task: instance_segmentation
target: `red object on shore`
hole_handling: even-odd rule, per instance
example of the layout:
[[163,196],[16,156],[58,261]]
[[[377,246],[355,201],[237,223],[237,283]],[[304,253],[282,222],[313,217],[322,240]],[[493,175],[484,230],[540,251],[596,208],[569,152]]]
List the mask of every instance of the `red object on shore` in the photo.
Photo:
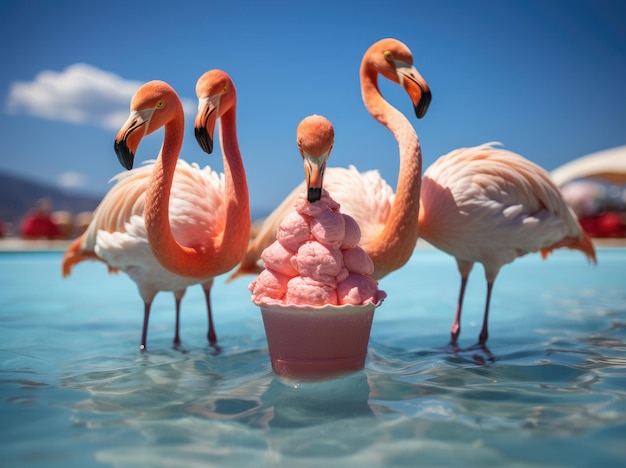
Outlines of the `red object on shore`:
[[22,237],[29,239],[43,238],[52,239],[59,237],[61,233],[59,226],[46,214],[34,213],[27,216],[22,224],[21,231]]
[[581,216],[579,219],[580,224],[588,235],[595,238],[626,238],[626,217],[616,212],[607,212],[602,214]]

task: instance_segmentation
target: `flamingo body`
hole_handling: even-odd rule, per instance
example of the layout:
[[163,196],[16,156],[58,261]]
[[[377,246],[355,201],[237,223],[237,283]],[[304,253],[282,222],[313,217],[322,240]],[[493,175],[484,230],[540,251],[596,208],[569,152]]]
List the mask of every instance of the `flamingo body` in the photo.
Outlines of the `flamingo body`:
[[565,247],[582,251],[590,261],[596,262],[595,251],[590,239],[584,232],[570,207],[566,204],[547,171],[519,155],[489,143],[475,147],[458,149],[440,158],[428,168],[423,177],[419,221],[419,235],[431,244],[455,258],[462,280],[456,316],[452,328],[452,343],[456,343],[460,330],[460,316],[467,278],[475,262],[483,265],[488,286],[487,304],[479,343],[484,344],[488,336],[487,327],[491,289],[501,267],[528,253],[541,252],[543,259],[556,248]]
[[[151,163],[113,177],[116,183],[106,195],[94,212],[92,220],[83,235],[76,240],[65,253],[62,263],[63,276],[68,276],[76,263],[90,259],[103,261],[111,271],[123,271],[136,283],[144,304],[144,326],[140,348],[146,350],[146,336],[151,303],[159,291],[171,291],[175,294],[177,319],[176,332],[174,340],[177,345],[180,341],[178,328],[180,302],[187,288],[195,284],[201,284],[207,298],[213,281],[211,277],[201,280],[171,273],[158,263],[147,240],[144,217],[146,189],[155,164]],[[219,213],[219,204],[215,205],[216,194],[222,190],[223,182],[219,175],[207,167],[200,169],[198,165],[179,160],[176,169],[170,202],[171,222],[176,237],[187,242],[198,242],[202,231],[209,232],[211,225],[220,225],[217,221],[211,222],[207,217],[206,212]],[[193,225],[199,228],[193,232],[188,228]]]

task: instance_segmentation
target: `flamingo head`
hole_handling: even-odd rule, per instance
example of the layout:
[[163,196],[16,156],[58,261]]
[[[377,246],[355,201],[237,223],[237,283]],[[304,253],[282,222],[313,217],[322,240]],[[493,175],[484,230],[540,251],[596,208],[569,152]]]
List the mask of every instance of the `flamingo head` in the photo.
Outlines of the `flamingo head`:
[[411,98],[417,118],[422,118],[426,113],[432,98],[429,86],[413,64],[413,57],[409,48],[401,42],[392,38],[385,38],[372,45],[364,55],[362,67],[371,67],[386,78],[402,86]]
[[198,110],[195,121],[195,134],[197,142],[205,152],[210,154],[213,150],[214,134],[217,119],[222,117],[225,113],[234,108],[236,101],[236,92],[234,84],[228,74],[220,70],[210,70],[201,76],[197,82],[196,87],[196,92],[198,99]]
[[130,108],[130,116],[119,131],[115,139],[114,148],[121,165],[128,169],[132,169],[137,148],[143,137],[157,130],[176,118],[184,118],[181,101],[175,91],[166,82],[155,80],[145,84],[136,92],[131,101]]
[[334,143],[334,130],[331,122],[324,117],[319,115],[312,115],[303,119],[299,124],[297,128],[297,145],[304,162],[304,170],[306,178],[307,190],[307,198],[310,203],[315,202],[321,198],[322,191],[323,177],[327,161]]

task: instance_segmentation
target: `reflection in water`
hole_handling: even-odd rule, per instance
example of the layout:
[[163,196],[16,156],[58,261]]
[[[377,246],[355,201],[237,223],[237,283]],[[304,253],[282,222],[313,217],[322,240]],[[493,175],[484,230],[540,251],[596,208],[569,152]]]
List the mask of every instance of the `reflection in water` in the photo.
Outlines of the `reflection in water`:
[[268,425],[273,428],[293,428],[309,426],[317,424],[332,424],[338,420],[355,418],[370,417],[374,415],[368,403],[370,392],[367,376],[363,370],[346,377],[317,383],[291,383],[283,381],[279,378],[274,378],[267,392],[262,396],[266,405],[273,407],[273,416]]
[[[69,375],[64,381],[64,386],[84,389],[90,392],[90,398],[74,405],[74,409],[84,413],[113,413],[140,418],[145,416],[167,418],[177,417],[182,414],[211,419],[236,422],[250,427],[265,428],[292,428],[332,422],[341,419],[374,416],[368,404],[370,392],[367,376],[363,371],[338,379],[315,383],[301,383],[285,381],[266,371],[262,374],[228,378],[208,364],[208,357],[170,360],[164,355],[134,372],[123,369],[88,372],[82,375]],[[260,361],[258,353],[248,353],[247,357]],[[268,357],[263,353],[263,361]]]

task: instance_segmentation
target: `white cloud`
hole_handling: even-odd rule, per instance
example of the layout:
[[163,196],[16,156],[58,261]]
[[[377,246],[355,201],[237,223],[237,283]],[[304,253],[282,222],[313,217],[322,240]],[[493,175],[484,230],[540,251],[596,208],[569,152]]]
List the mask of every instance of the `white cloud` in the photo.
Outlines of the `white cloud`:
[[61,174],[58,178],[58,183],[61,187],[74,189],[79,188],[85,188],[87,185],[87,179],[86,175],[77,172],[69,171]]
[[[117,131],[128,117],[130,100],[135,92],[143,83],[139,81],[126,80],[111,72],[107,72],[88,64],[76,63],[59,72],[47,70],[40,72],[32,82],[15,82],[11,85],[5,111],[14,114],[21,113],[52,120],[57,120],[80,124],[91,124]],[[193,113],[198,106],[189,100],[183,100],[183,105],[187,114],[191,109]]]

